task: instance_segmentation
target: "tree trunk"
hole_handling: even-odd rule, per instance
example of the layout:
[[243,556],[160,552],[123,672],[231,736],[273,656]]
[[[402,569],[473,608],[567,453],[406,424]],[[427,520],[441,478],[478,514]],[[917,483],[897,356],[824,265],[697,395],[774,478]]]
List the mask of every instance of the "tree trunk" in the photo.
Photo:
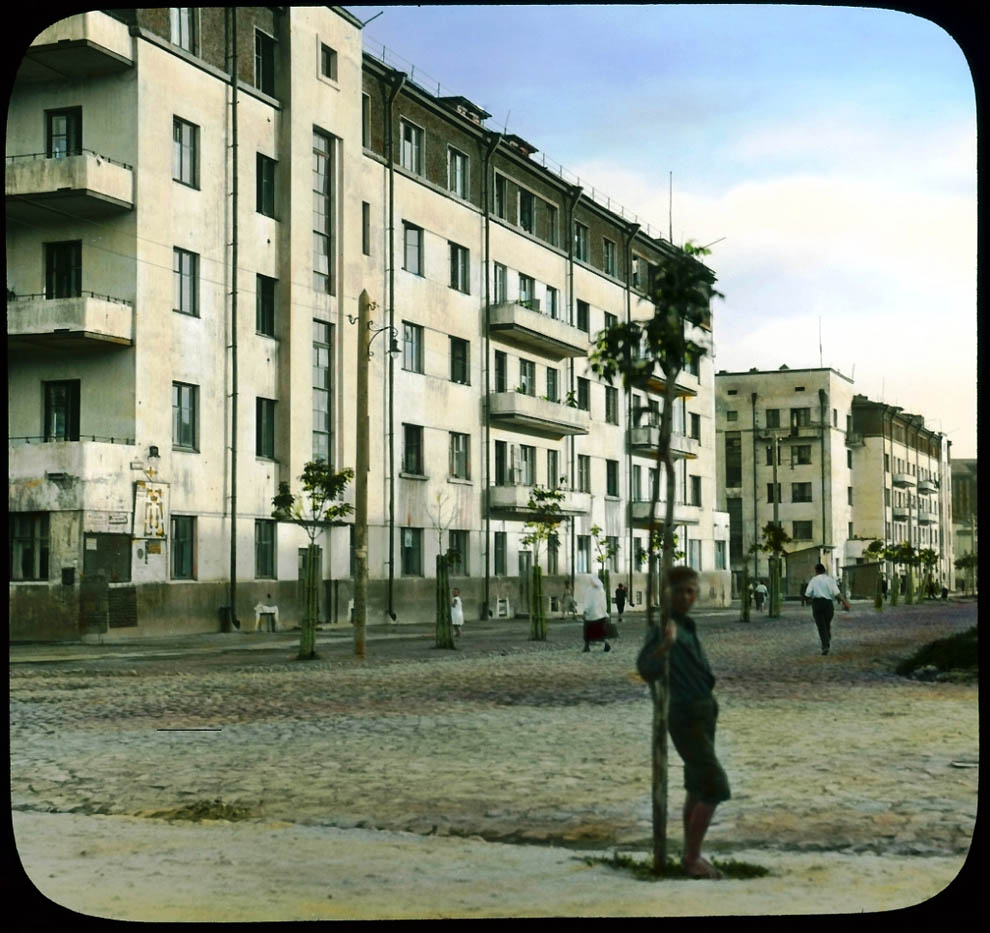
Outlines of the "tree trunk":
[[911,605],[915,603],[915,589],[913,568],[908,565],[907,572],[907,590],[906,594],[905,605]]
[[316,658],[315,646],[316,642],[316,626],[318,610],[319,570],[319,547],[312,541],[306,550],[304,560],[304,578],[305,604],[304,615],[301,628],[299,652],[298,656],[300,660],[307,660]]
[[611,615],[611,606],[610,573],[608,569],[601,568],[598,575],[603,584],[606,596],[606,605],[608,614]]
[[746,623],[750,622],[750,608],[749,579],[748,566],[744,564],[741,577],[741,621]]
[[539,641],[545,641],[547,637],[547,627],[542,585],[542,569],[535,562],[530,571],[529,604],[529,612],[531,624],[530,635],[530,640]]
[[882,575],[878,573],[876,581],[874,602],[875,608],[879,611],[883,611],[883,602]]
[[773,555],[769,561],[770,590],[769,595],[770,603],[768,609],[768,616],[772,618],[779,618],[781,611],[781,596],[780,589],[781,585],[780,560],[779,556]]
[[455,649],[451,618],[451,602],[449,586],[449,569],[446,557],[442,554],[438,554],[436,558],[436,613],[435,644],[436,648]]

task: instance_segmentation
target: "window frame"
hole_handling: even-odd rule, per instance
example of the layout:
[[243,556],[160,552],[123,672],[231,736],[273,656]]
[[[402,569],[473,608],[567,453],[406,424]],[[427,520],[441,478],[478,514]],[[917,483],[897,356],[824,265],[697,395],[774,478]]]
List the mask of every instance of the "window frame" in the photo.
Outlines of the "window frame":
[[277,161],[261,153],[256,151],[256,212],[276,220],[276,177]]
[[470,447],[470,435],[459,432],[449,432],[449,475],[450,479],[471,480]]
[[791,498],[792,503],[813,503],[813,485],[810,481],[800,483],[792,483]]
[[619,425],[619,403],[618,388],[610,386],[605,386],[605,420],[607,424]]
[[[517,191],[517,214],[518,226],[524,231],[530,234],[535,233],[536,200],[536,196],[531,192],[518,186]],[[529,206],[524,212],[524,204]]]
[[[199,254],[179,247],[173,247],[173,311],[187,316],[196,318],[200,317],[199,286]],[[185,307],[187,296],[190,307]]]
[[82,240],[44,242],[45,272],[45,300],[55,300],[65,298],[82,297]]
[[615,242],[606,237],[603,237],[603,271],[610,276],[615,277],[617,273],[617,250]]
[[590,380],[583,377],[576,377],[576,391],[577,409],[590,412],[591,408],[591,404],[590,389],[591,385]]
[[[50,512],[9,512],[9,579],[11,583],[30,582],[46,582],[50,579],[51,565],[51,539]],[[30,572],[25,575],[24,570],[26,562],[30,562]]]
[[402,321],[403,350],[402,361],[402,370],[420,374],[424,374],[424,348],[425,332],[423,326],[407,321]]
[[273,519],[255,519],[255,579],[277,579],[277,522]]
[[450,335],[449,339],[450,361],[450,381],[462,385],[470,385],[470,341]]
[[[335,294],[335,223],[334,218],[336,149],[334,136],[314,127],[312,143],[313,163],[311,189],[313,202],[311,208],[313,247],[313,289],[322,294]],[[325,171],[317,171],[317,166],[324,167]],[[320,198],[320,210],[315,209]]]
[[[423,248],[423,228],[408,221],[403,220],[403,270],[421,278],[425,276]],[[415,263],[410,262],[411,257]]]
[[336,50],[322,42],[320,43],[319,64],[319,72],[320,76],[334,82],[338,82],[338,54]]
[[[42,382],[43,419],[43,435],[45,442],[66,441],[79,441],[81,381],[77,379],[71,380],[51,380]],[[61,408],[61,419],[64,426],[56,430],[54,426],[54,420],[59,413]],[[65,390],[64,402],[54,397],[57,390]]]
[[255,27],[254,88],[271,97],[276,97],[275,53],[277,41],[275,37]]
[[402,576],[419,577],[424,576],[423,563],[423,529],[403,526],[400,530],[400,571]]
[[577,454],[577,492],[591,493],[591,460],[590,455]]
[[200,185],[200,126],[173,114],[172,162],[172,180],[199,191]]
[[[312,416],[312,444],[314,460],[322,459],[329,463],[333,463],[333,394],[334,388],[333,353],[334,325],[329,322],[313,319],[312,346],[313,357],[312,368],[313,395]],[[320,394],[326,394],[326,411],[317,407],[316,401]],[[324,385],[315,384],[318,372],[324,375]],[[326,358],[326,366],[320,365],[320,359],[324,354]],[[321,414],[325,418],[321,425],[317,420]],[[323,456],[323,446],[326,446],[326,456]]]
[[447,190],[462,199],[468,199],[470,191],[469,170],[469,158],[467,154],[453,146],[447,145],[448,179]]
[[[46,157],[53,159],[66,158],[82,154],[82,106],[45,110]],[[66,130],[64,134],[54,132],[53,121],[59,118],[66,118]],[[65,138],[64,149],[60,148],[56,149],[53,144],[54,140]]]
[[[170,42],[174,45],[193,55],[198,55],[199,37],[198,8],[170,8]],[[187,45],[183,40],[184,26],[188,32]],[[183,12],[188,13],[187,17],[183,17]]]
[[[197,580],[196,552],[197,536],[196,530],[197,526],[196,516],[186,515],[178,515],[174,513],[170,517],[170,552],[169,567],[171,580]],[[182,526],[184,531],[179,532]]]
[[422,425],[403,422],[402,473],[413,476],[424,476],[425,463],[424,450],[424,429]]
[[588,262],[589,256],[589,226],[575,219],[574,222],[574,257],[583,262]]
[[618,498],[620,495],[619,472],[619,461],[616,460],[606,459],[606,496]]
[[256,272],[256,334],[276,339],[276,293],[277,279]]
[[452,241],[448,241],[450,274],[449,287],[464,294],[470,294],[470,253],[468,249]]
[[469,557],[470,547],[470,532],[466,529],[448,529],[448,545],[447,554],[455,553],[457,558],[449,558],[449,572],[450,576],[466,577],[470,575]]
[[588,333],[590,332],[590,304],[582,299],[576,299],[575,308],[576,321],[575,325],[578,329]]
[[519,364],[520,368],[519,372],[520,386],[523,390],[523,394],[532,397],[536,396],[536,362],[523,358],[519,358]]
[[[400,153],[400,166],[407,171],[418,176],[423,176],[425,161],[425,129],[405,117],[400,117],[399,125]],[[410,140],[405,139],[407,128],[410,132]],[[414,163],[410,165],[407,161]]]
[[256,397],[256,446],[255,451],[256,457],[267,460],[276,460],[276,434],[277,400],[261,397]]
[[[199,443],[200,431],[198,406],[199,398],[199,385],[172,381],[172,449],[178,451],[199,452]],[[187,412],[187,418],[182,416]]]

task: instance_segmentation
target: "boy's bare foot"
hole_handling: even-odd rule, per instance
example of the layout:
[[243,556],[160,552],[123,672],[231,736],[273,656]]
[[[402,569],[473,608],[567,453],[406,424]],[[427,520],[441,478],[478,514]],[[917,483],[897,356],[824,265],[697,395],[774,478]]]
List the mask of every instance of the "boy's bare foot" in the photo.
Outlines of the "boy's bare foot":
[[686,860],[682,860],[682,866],[688,875],[693,878],[718,880],[724,877],[721,872],[705,859],[699,857],[698,859],[690,862]]

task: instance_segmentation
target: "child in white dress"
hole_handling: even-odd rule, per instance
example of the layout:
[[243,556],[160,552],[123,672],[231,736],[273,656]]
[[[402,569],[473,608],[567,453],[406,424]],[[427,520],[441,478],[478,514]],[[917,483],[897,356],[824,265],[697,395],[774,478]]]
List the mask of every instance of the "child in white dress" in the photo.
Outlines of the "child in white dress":
[[462,603],[459,593],[459,589],[454,589],[453,594],[451,610],[451,621],[456,637],[460,636],[464,619]]

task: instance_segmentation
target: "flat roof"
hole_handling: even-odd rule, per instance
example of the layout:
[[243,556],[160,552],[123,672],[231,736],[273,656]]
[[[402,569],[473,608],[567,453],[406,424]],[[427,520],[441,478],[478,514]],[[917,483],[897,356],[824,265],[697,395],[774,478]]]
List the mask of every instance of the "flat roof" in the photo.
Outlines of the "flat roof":
[[783,375],[806,372],[819,373],[829,372],[833,373],[852,384],[853,380],[832,367],[806,368],[788,368],[783,369],[765,370],[754,369],[745,371],[737,371],[731,372],[723,371],[719,371],[715,373],[716,378],[724,377]]

